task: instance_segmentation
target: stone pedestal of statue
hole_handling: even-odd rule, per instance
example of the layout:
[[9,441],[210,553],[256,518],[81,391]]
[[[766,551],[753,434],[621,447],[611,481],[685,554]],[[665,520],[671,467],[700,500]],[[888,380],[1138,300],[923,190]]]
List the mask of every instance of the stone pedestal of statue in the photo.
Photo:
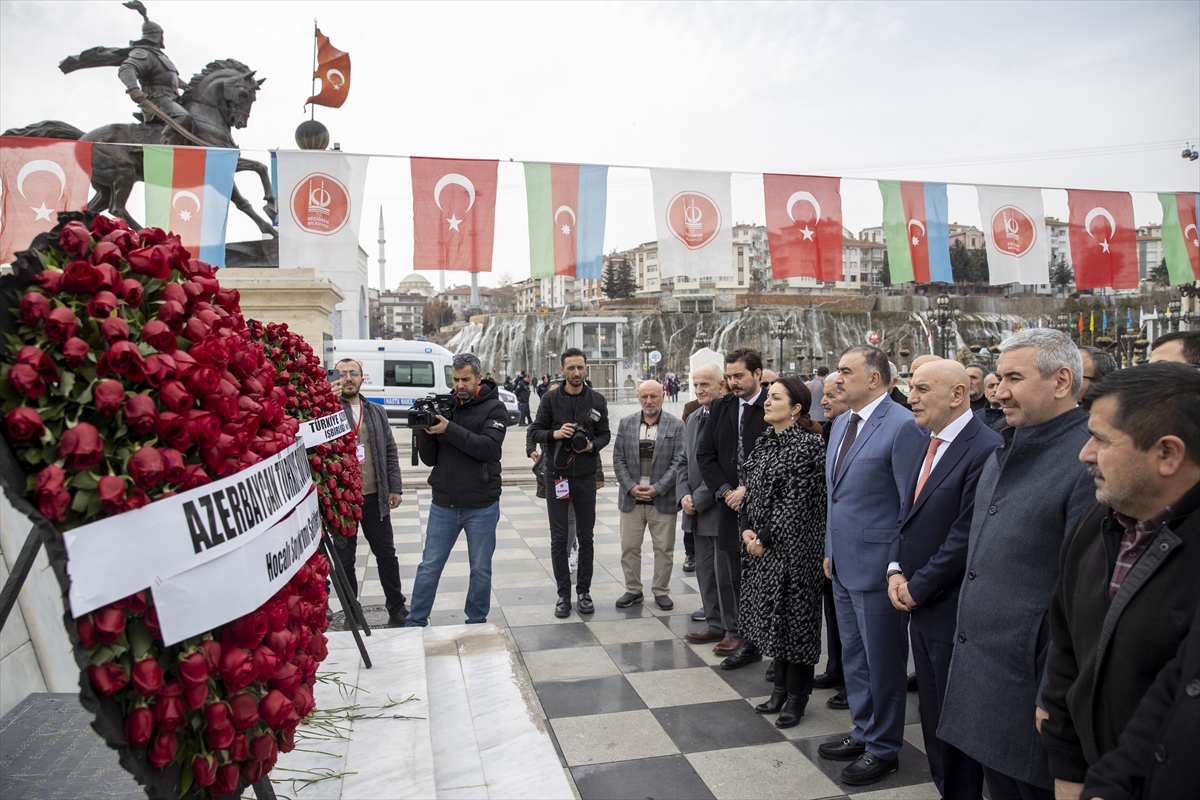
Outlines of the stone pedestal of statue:
[[222,287],[239,290],[241,300],[241,310],[246,319],[255,319],[265,323],[287,323],[290,330],[300,334],[319,356],[323,353],[323,339],[326,334],[333,336],[333,327],[329,319],[337,304],[345,299],[343,292],[329,280],[318,276],[315,269],[283,269],[268,267],[230,268],[218,270],[217,277]]

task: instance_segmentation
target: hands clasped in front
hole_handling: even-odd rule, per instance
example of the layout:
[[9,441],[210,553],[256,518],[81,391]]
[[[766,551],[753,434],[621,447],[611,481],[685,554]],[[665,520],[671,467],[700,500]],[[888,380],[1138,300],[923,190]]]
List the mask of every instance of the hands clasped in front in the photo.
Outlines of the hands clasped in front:
[[754,531],[748,529],[743,531],[742,536],[748,552],[751,556],[761,557],[765,554],[766,548],[762,545]]
[[908,591],[908,580],[902,575],[892,575],[888,580],[888,595],[894,607],[902,611],[911,611],[918,607]]

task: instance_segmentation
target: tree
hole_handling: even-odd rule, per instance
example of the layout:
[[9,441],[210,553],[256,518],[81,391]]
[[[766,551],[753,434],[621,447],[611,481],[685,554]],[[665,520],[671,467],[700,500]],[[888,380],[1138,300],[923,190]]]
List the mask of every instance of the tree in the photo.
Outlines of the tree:
[[1064,256],[1060,254],[1057,261],[1052,261],[1050,267],[1050,272],[1049,276],[1051,285],[1059,286],[1064,296],[1066,295],[1068,286],[1074,282],[1074,275],[1071,267],[1067,263]]
[[500,277],[499,286],[492,290],[492,308],[497,313],[508,313],[516,311],[516,292],[510,273],[505,273]]
[[1151,281],[1156,284],[1165,287],[1170,285],[1170,280],[1169,273],[1164,257],[1159,264],[1151,269],[1148,276]]
[[883,285],[888,286],[892,285],[889,257],[887,250],[885,248],[883,259],[883,263],[880,272],[880,279]]
[[970,253],[961,239],[955,241],[949,248],[950,261],[953,280],[957,283],[964,283],[968,281],[971,268]]
[[633,273],[632,265],[626,260],[616,261],[610,260],[603,278],[603,291],[608,298],[613,300],[633,298],[636,294],[637,286]]
[[441,327],[452,324],[455,320],[454,310],[444,301],[431,299],[425,301],[422,305],[422,317],[423,333],[427,335],[438,331]]

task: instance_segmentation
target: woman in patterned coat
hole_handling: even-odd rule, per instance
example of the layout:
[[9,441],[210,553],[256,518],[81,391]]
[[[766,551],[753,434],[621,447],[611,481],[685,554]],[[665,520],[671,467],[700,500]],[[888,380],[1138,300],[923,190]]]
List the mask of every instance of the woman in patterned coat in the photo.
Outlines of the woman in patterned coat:
[[820,644],[826,503],[825,448],[818,425],[808,417],[812,397],[806,386],[796,378],[781,378],[770,385],[764,407],[764,418],[773,428],[762,434],[744,465],[747,492],[744,504],[742,564],[741,615],[744,636],[776,661],[772,696],[754,709],[763,714],[779,713],[775,727],[788,728],[798,724],[811,694],[814,670],[822,649]]

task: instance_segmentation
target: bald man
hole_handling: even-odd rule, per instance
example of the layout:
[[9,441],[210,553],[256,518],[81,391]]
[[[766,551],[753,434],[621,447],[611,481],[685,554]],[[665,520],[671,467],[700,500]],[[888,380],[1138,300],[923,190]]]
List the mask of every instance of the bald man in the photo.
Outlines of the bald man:
[[910,366],[910,375],[912,375],[922,366],[927,363],[943,360],[940,356],[929,354],[924,354],[914,359]]
[[970,379],[966,368],[956,361],[940,359],[922,364],[910,378],[910,399],[916,424],[930,433],[927,445],[912,464],[901,503],[900,521],[893,542],[887,576],[889,597],[896,608],[910,613],[909,631],[917,677],[920,715],[926,753],[935,785],[943,797],[981,798],[983,772],[981,764],[936,736],[953,647],[959,588],[963,580],[977,482],[987,458],[1003,441],[999,434],[984,425],[970,409]]
[[683,424],[679,418],[662,410],[664,393],[662,385],[654,381],[645,381],[638,388],[638,400],[642,410],[620,419],[613,452],[613,467],[618,486],[619,527],[622,550],[621,564],[627,590],[616,602],[617,608],[626,608],[644,600],[641,572],[642,548],[645,532],[649,528],[654,554],[652,592],[659,609],[668,610],[674,608],[669,589],[679,503],[676,496],[677,473],[680,452],[684,445]]

